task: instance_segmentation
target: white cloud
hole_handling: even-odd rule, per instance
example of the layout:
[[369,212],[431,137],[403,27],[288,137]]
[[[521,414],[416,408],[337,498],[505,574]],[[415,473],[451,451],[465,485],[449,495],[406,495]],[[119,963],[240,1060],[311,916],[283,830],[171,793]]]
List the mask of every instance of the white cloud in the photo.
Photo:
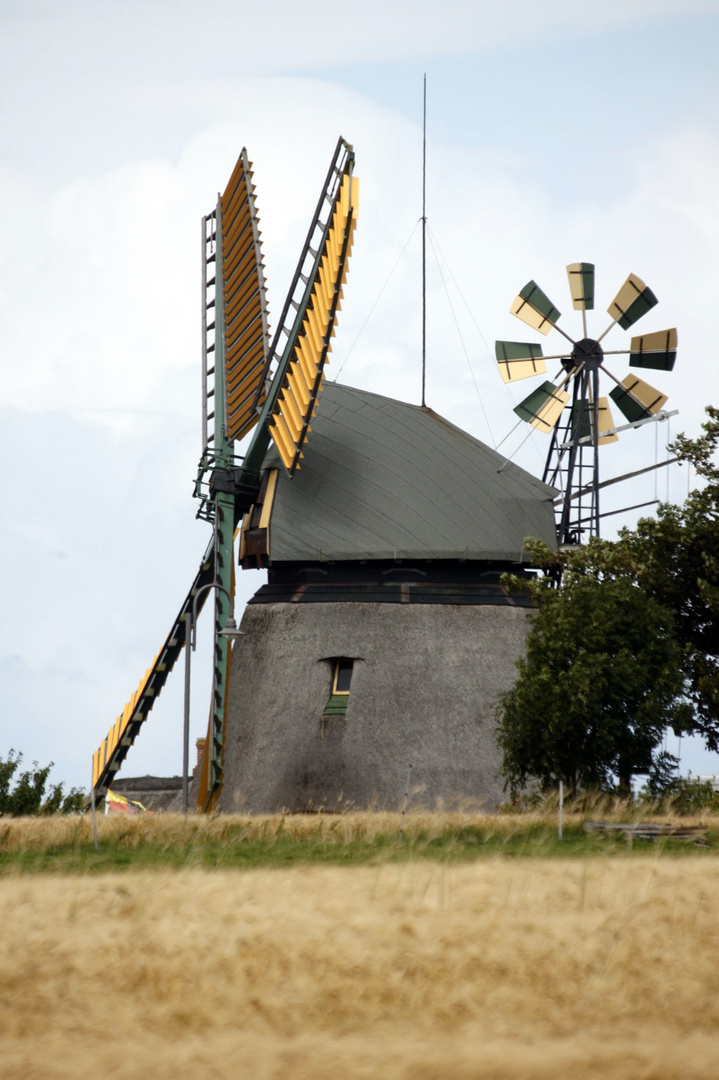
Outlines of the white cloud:
[[578,4],[572,0],[516,0],[510,7],[490,0],[448,0],[440,6],[430,0],[367,0],[363,5],[339,5],[331,0],[309,0],[300,6],[292,0],[267,0],[262,6],[247,0],[211,0],[200,7],[191,0],[137,0],[99,5],[87,0],[75,0],[61,6],[29,5],[17,9],[15,19],[5,18],[8,52],[31,34],[38,58],[66,51],[75,79],[124,76],[130,56],[133,70],[157,86],[185,71],[237,76],[315,71],[359,63],[397,63],[410,58],[468,53],[569,32],[575,34],[662,20],[672,16],[709,15],[719,12],[717,0],[606,0],[600,5]]

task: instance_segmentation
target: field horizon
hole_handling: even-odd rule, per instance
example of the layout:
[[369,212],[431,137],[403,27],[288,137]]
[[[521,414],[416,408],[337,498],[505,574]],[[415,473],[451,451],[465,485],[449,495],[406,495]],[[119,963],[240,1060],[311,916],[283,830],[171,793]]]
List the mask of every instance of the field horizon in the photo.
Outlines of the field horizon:
[[[688,815],[654,814],[607,799],[564,814],[563,839],[559,839],[556,807],[528,813],[493,813],[414,810],[405,814],[379,811],[304,814],[240,815],[217,814],[97,815],[98,849],[94,847],[91,815],[13,818],[0,818],[0,875],[15,872],[94,872],[145,868],[250,868],[315,864],[360,865],[421,859],[461,862],[496,856],[573,858],[614,854],[672,852],[678,855],[719,851],[719,815]],[[617,833],[586,832],[586,823],[600,820],[610,825],[646,823],[701,831],[701,847],[669,837],[650,842]]]

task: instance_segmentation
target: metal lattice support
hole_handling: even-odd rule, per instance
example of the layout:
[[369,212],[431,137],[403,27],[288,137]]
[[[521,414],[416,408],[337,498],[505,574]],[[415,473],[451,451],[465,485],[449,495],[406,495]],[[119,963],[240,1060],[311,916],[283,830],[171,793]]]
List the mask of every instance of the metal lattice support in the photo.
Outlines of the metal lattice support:
[[230,604],[227,594],[233,595],[234,582],[233,573],[233,531],[234,498],[223,493],[215,498],[215,583],[223,588],[215,590],[213,661],[213,680],[209,730],[207,786],[207,802],[203,809],[207,809],[221,787],[222,777],[226,705],[229,681],[230,642],[220,632],[226,624],[230,613]]
[[215,434],[217,363],[216,343],[217,335],[217,215],[215,211],[201,219],[201,295],[202,299],[201,314],[202,400],[202,420],[201,424],[202,452],[194,493],[201,501],[197,516],[209,521],[214,521],[214,506],[209,494],[209,477],[216,451]]
[[559,504],[557,516],[557,537],[560,545],[578,545],[585,537],[599,536],[599,437],[598,433],[599,393],[598,368],[591,371],[585,368],[573,384],[571,408],[567,411],[563,420],[554,428],[547,460],[542,480],[564,492],[565,497]]
[[[228,592],[215,589],[215,608],[213,658],[213,679],[208,744],[207,792],[208,806],[221,787],[226,702],[229,673],[229,641],[219,633],[225,625],[230,612],[230,603],[228,599],[234,584],[232,571],[235,500],[231,493],[216,490],[212,474],[210,485],[214,531],[214,582]],[[224,374],[225,334],[223,277],[222,212],[219,199],[214,217],[216,242],[215,261],[215,320],[214,353],[212,459],[215,470],[221,470],[223,475],[232,469],[234,461],[233,442],[227,435],[226,408],[226,390]]]

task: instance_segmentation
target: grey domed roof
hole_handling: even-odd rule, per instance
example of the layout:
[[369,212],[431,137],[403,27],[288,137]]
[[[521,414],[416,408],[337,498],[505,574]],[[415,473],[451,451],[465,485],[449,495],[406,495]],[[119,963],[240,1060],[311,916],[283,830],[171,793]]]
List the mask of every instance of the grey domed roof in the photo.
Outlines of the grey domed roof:
[[273,563],[291,561],[402,559],[464,559],[520,562],[525,536],[538,537],[554,548],[556,543],[552,498],[557,492],[426,407],[416,406],[328,381],[322,393],[299,471],[289,479],[273,446],[268,452],[263,466],[280,468],[270,525],[270,556]]

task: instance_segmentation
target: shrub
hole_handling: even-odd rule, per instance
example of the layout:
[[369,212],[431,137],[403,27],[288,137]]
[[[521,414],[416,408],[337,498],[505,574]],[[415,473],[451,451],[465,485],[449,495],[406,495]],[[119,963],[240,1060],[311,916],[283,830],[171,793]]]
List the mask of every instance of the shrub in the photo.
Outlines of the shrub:
[[85,807],[86,795],[81,789],[73,788],[65,795],[63,783],[51,785],[48,791],[48,777],[54,763],[41,768],[35,760],[32,768],[21,772],[16,777],[24,756],[11,749],[6,759],[0,758],[0,816],[16,816],[79,812]]

